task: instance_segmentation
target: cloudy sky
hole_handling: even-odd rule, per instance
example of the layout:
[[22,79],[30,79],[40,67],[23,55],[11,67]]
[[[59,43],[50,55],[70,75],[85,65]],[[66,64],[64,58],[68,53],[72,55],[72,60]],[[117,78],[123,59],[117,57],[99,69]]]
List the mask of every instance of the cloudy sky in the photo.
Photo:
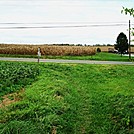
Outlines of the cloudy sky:
[[119,33],[123,32],[128,36],[128,22],[130,18],[132,25],[134,27],[134,18],[121,14],[122,6],[127,7],[132,7],[134,4],[134,0],[0,0],[0,43],[19,43],[42,44],[64,43],[81,44],[114,44]]

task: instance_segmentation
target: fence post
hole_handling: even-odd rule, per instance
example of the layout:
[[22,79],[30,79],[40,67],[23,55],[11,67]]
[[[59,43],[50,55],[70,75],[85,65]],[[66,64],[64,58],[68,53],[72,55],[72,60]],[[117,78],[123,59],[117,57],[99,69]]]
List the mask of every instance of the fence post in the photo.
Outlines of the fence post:
[[40,50],[40,46],[38,49],[37,55],[38,53],[38,64],[40,61],[41,54]]

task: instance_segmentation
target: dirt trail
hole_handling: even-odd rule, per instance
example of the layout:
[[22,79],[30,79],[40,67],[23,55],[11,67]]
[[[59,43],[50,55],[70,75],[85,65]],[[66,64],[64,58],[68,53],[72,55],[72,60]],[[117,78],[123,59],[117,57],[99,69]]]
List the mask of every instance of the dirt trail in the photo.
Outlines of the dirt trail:
[[20,100],[21,99],[21,95],[24,93],[24,89],[23,89],[18,92],[5,95],[2,97],[3,99],[0,103],[0,108],[2,108],[16,102]]

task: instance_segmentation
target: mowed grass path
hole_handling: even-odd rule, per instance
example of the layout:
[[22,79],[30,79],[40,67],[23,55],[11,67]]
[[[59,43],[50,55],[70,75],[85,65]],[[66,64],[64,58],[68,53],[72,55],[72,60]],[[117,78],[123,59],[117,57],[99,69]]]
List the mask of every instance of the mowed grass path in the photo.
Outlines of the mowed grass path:
[[42,72],[37,81],[31,85],[30,85],[25,88],[25,92],[22,96],[23,99],[18,102],[0,110],[0,132],[3,134],[7,133],[22,134],[47,134],[53,132],[59,134],[125,134],[134,133],[134,85],[133,81],[134,75],[134,70],[133,66],[109,65],[92,65],[70,64],[58,64],[46,63],[44,64],[40,64],[39,66]]

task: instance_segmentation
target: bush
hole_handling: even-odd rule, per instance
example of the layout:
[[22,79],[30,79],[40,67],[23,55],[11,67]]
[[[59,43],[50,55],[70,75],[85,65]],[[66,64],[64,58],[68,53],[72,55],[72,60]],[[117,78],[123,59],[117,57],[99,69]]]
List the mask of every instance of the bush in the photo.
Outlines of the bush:
[[100,48],[97,48],[97,51],[98,53],[102,51],[101,50]]
[[39,75],[39,70],[38,66],[37,66],[33,64],[20,63],[14,62],[0,62],[0,96],[5,95],[3,94],[11,93],[22,87],[23,87],[28,84],[29,84],[37,78],[35,77]]

